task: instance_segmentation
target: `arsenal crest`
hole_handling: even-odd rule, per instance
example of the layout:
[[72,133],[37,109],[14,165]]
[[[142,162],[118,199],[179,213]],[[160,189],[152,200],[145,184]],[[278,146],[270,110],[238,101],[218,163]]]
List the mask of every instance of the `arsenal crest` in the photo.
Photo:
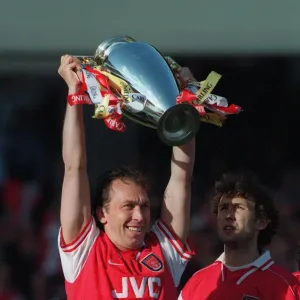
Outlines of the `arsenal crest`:
[[140,262],[142,264],[146,267],[152,271],[158,272],[158,271],[162,270],[163,266],[163,264],[161,260],[155,255],[152,253],[150,253],[150,254],[144,257]]
[[259,298],[252,296],[247,295],[243,295],[243,296],[242,300],[261,300]]

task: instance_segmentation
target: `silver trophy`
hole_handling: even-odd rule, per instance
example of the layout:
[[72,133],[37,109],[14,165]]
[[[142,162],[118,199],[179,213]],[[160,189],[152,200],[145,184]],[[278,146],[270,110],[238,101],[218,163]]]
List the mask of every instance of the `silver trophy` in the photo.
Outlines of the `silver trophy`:
[[[87,66],[98,68],[107,73],[119,78],[129,86],[131,90],[131,101],[127,101],[123,96],[123,102],[120,108],[124,116],[133,121],[143,125],[157,130],[158,135],[162,142],[170,146],[178,146],[183,144],[195,136],[199,129],[200,123],[200,117],[198,112],[192,105],[185,103],[177,104],[176,100],[181,91],[180,87],[169,64],[159,51],[155,48],[147,43],[135,41],[132,37],[124,36],[111,38],[101,43],[98,47],[94,56],[76,56],[82,62],[83,68]],[[117,97],[120,97],[120,91],[113,90]]]

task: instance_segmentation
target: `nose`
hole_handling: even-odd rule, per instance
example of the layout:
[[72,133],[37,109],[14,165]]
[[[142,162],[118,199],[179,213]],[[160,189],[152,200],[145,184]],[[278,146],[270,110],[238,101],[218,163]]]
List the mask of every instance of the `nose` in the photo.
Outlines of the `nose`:
[[133,212],[133,219],[139,222],[141,222],[145,219],[144,218],[143,212],[141,208],[142,207],[136,206]]
[[234,220],[235,218],[235,210],[233,206],[228,206],[227,210],[226,208],[225,219],[228,220]]

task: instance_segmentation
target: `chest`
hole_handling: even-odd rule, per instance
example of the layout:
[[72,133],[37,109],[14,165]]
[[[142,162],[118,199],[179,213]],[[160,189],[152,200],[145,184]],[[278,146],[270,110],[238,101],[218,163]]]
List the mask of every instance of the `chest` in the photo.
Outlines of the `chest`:
[[197,294],[202,296],[199,298],[192,298],[195,299],[202,299],[219,300],[224,299],[237,300],[256,300],[271,299],[269,298],[265,298],[263,293],[259,289],[256,285],[248,285],[242,284],[237,286],[236,283],[223,282],[219,282],[217,285],[213,286],[206,284],[202,284],[197,287]]
[[209,276],[201,281],[196,288],[198,295],[202,295],[201,298],[192,298],[195,299],[206,299],[215,300],[224,299],[225,295],[227,299],[234,300],[256,300],[283,299],[276,296],[279,295],[278,290],[276,293],[276,287],[272,287],[271,281],[269,282],[259,274],[252,274],[248,276],[245,276],[245,272],[232,272],[228,271],[226,275],[226,272],[223,279],[221,273],[217,276],[215,275]]
[[115,298],[128,298],[128,296],[135,296],[135,298],[144,298],[145,296],[151,298],[158,298],[161,292],[162,287],[168,279],[168,271],[166,268],[163,258],[157,253],[144,251],[137,257],[124,257],[120,258],[116,255],[111,254],[107,259],[107,263],[104,267],[112,288],[112,293]]
[[[131,253],[120,253],[113,248],[107,247],[102,244],[98,244],[90,254],[89,259],[86,264],[85,273],[94,274],[90,289],[98,289],[101,294],[106,295],[106,298],[129,299],[143,298],[144,299],[160,299],[165,292],[166,287],[169,291],[171,296],[176,290],[167,265],[163,255],[159,247],[145,247],[139,251]],[[170,299],[176,299],[172,297]]]

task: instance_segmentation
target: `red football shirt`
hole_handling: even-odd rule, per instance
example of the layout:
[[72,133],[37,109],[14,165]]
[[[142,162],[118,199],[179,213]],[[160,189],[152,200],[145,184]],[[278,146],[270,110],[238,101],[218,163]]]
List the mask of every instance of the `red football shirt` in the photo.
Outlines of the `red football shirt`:
[[90,221],[75,240],[69,244],[65,244],[60,229],[59,238],[59,249],[62,266],[65,278],[66,292],[69,300],[85,299],[92,300],[96,300],[103,299],[107,300],[116,298],[121,299],[177,299],[177,287],[183,272],[188,262],[194,253],[188,244],[183,245],[173,232],[168,228],[166,224],[159,220],[152,227],[150,232],[146,234],[144,244],[141,249],[137,250],[122,251],[118,250],[110,240],[106,234],[98,229],[95,224],[95,220],[92,217]]
[[229,267],[224,264],[224,253],[219,257],[217,261],[205,268],[195,273],[184,287],[178,299],[182,300],[203,299],[208,299],[212,300],[216,299],[245,300],[260,300],[264,299],[281,300],[292,300],[299,299],[298,291],[299,287],[296,278],[289,272],[274,264],[274,262],[271,258],[269,251],[267,251],[252,263],[242,267]]

